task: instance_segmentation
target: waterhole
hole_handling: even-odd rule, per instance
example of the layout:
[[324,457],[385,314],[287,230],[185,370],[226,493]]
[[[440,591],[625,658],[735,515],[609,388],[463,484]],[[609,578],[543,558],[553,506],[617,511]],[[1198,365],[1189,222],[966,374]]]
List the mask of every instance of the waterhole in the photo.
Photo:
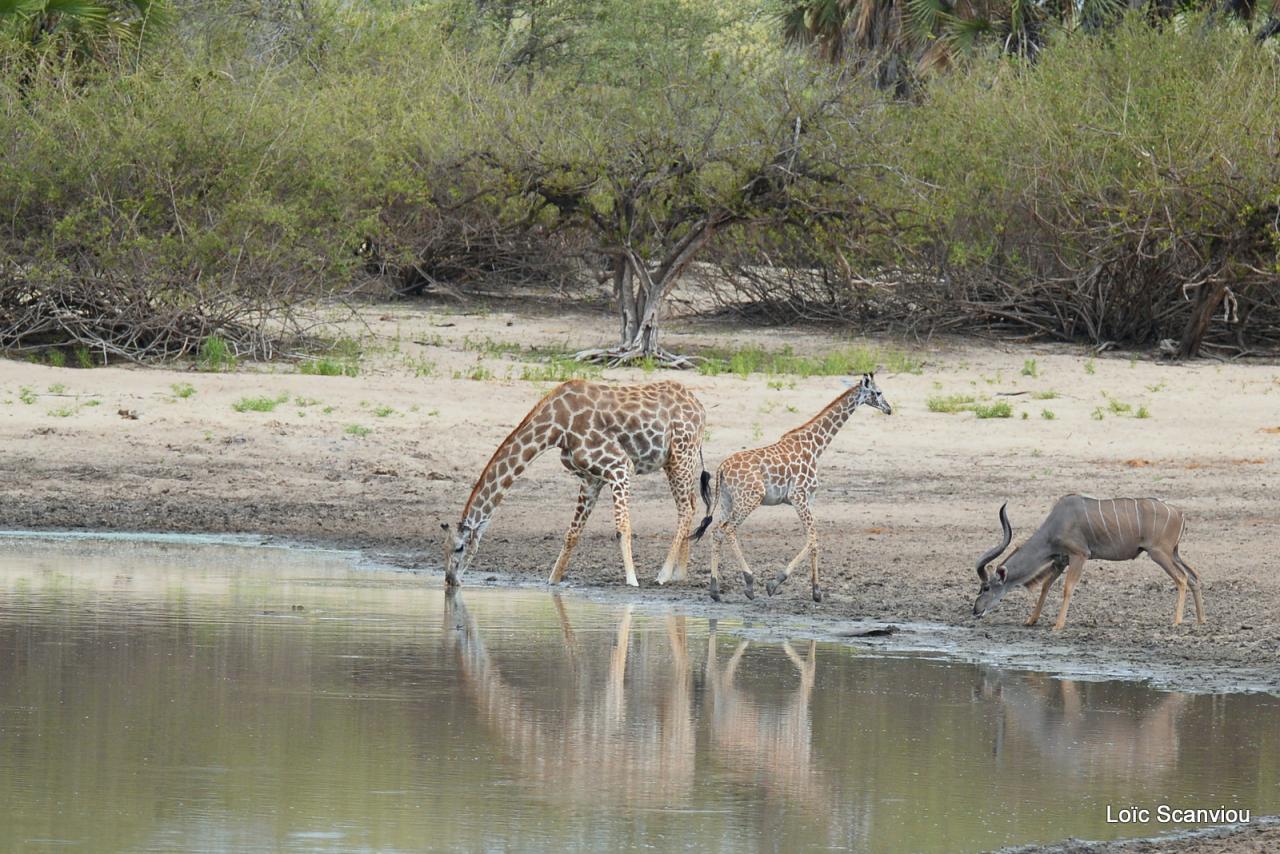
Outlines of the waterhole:
[[[0,850],[424,850],[602,851],[618,849],[968,851],[1076,837],[1100,839],[1171,832],[1195,825],[1155,822],[1157,807],[1249,809],[1254,816],[1280,812],[1280,699],[1265,695],[1195,695],[1163,692],[1127,682],[1086,682],[824,643],[743,641],[728,623],[561,597],[543,590],[468,588],[453,597],[422,577],[358,567],[345,554],[184,542],[0,539]],[[1108,823],[1134,806],[1152,810],[1151,822]]]

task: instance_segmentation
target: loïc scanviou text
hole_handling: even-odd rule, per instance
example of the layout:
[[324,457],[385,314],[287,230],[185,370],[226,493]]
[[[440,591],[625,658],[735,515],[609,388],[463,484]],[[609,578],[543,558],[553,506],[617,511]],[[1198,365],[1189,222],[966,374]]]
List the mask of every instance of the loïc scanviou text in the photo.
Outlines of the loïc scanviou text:
[[1110,824],[1142,824],[1146,823],[1175,824],[1231,824],[1248,822],[1252,818],[1250,809],[1229,808],[1224,805],[1210,808],[1199,808],[1179,807],[1163,804],[1152,807],[1130,806],[1118,807],[1108,804],[1106,808],[1106,821]]

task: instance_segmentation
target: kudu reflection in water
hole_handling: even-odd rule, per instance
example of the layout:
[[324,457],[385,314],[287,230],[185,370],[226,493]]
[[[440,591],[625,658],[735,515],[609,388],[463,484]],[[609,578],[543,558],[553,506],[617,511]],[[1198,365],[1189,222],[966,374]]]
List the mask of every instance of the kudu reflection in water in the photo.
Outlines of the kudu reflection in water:
[[[671,652],[642,645],[635,655],[631,654],[632,608],[628,605],[622,612],[604,679],[593,678],[590,656],[584,655],[559,595],[554,597],[569,663],[564,712],[551,714],[506,680],[485,645],[477,624],[464,605],[461,595],[447,590],[445,599],[446,643],[456,645],[461,680],[483,720],[509,758],[521,766],[522,775],[537,780],[545,791],[596,804],[607,797],[611,804],[659,806],[684,801],[692,792],[696,762],[692,674],[687,651],[685,616],[667,615],[666,632]],[[651,682],[660,702],[628,702],[626,677],[629,661],[632,667],[632,683]],[[553,670],[547,670],[547,678],[560,679]]]
[[1015,741],[1015,756],[1032,750],[1050,761],[1055,772],[1127,781],[1157,779],[1176,771],[1180,754],[1180,721],[1191,699],[1184,693],[1166,693],[1152,706],[1140,712],[1132,711],[1133,705],[1127,696],[1118,710],[1114,704],[1090,707],[1086,702],[1087,684],[1036,674],[1008,674],[992,668],[983,668],[981,692],[984,697],[999,701],[995,747],[997,762]]

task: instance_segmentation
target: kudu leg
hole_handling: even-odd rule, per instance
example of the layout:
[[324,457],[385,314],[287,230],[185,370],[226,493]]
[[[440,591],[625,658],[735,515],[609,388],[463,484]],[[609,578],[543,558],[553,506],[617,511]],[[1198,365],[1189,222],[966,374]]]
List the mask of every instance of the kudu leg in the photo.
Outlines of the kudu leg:
[[1171,555],[1177,564],[1187,575],[1189,584],[1192,591],[1197,615],[1197,623],[1201,625],[1205,622],[1204,618],[1200,579],[1198,572],[1179,555],[1176,545]]
[[1039,613],[1044,606],[1044,598],[1048,596],[1048,591],[1066,568],[1065,563],[1054,562],[1052,568],[1044,578],[1044,582],[1041,586],[1041,593],[1036,601],[1036,607],[1032,608],[1032,616],[1027,617],[1027,622],[1022,625],[1034,626],[1039,619]]
[[[1174,625],[1180,625],[1183,619],[1186,595],[1189,584],[1189,576],[1168,553],[1160,550],[1152,550],[1147,553],[1173,580],[1178,590],[1178,596],[1175,610]],[[1202,617],[1198,600],[1197,607],[1198,616]]]
[[1066,567],[1055,564],[1053,568],[1049,573],[1042,584],[1038,598],[1033,610],[1025,622],[1025,626],[1034,626],[1038,621],[1045,601],[1049,591],[1052,586],[1062,574]]
[[1071,554],[1065,577],[1063,600],[1057,620],[1054,627],[1055,631],[1061,630],[1065,625],[1071,598],[1075,587],[1083,571],[1086,560],[1085,556],[1081,554]]

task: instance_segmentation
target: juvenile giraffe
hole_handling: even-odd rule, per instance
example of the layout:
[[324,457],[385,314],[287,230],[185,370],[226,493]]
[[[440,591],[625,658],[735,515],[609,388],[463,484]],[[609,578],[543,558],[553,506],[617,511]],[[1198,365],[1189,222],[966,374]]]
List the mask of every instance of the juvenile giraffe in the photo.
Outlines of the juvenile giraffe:
[[[638,586],[632,556],[628,502],[632,476],[665,470],[679,513],[676,535],[657,579],[659,584],[686,576],[689,553],[688,533],[693,524],[705,418],[704,406],[682,385],[671,381],[625,386],[577,380],[563,383],[538,402],[496,450],[475,483],[452,537],[447,538],[445,564],[447,585],[456,587],[505,493],[535,458],[548,449],[559,448],[564,466],[582,480],[576,510],[548,583],[559,583],[601,489],[608,486],[613,500],[614,519],[628,585]],[[710,506],[709,476],[702,470],[701,487],[704,501]]]
[[717,471],[715,494],[707,515],[692,537],[699,540],[711,523],[715,507],[720,508],[725,514],[715,533],[712,546],[710,596],[717,601],[721,600],[718,568],[721,540],[726,538],[740,562],[747,598],[754,599],[754,576],[743,555],[735,531],[758,506],[787,503],[794,507],[806,531],[806,545],[776,578],[767,582],[767,592],[771,597],[807,554],[810,560],[813,601],[823,601],[817,575],[818,551],[816,526],[809,505],[818,484],[817,465],[819,457],[859,405],[868,404],[887,414],[893,413],[891,407],[875,384],[873,374],[864,374],[861,381],[835,399],[809,422],[784,434],[778,442],[765,447],[737,452],[724,460]]

